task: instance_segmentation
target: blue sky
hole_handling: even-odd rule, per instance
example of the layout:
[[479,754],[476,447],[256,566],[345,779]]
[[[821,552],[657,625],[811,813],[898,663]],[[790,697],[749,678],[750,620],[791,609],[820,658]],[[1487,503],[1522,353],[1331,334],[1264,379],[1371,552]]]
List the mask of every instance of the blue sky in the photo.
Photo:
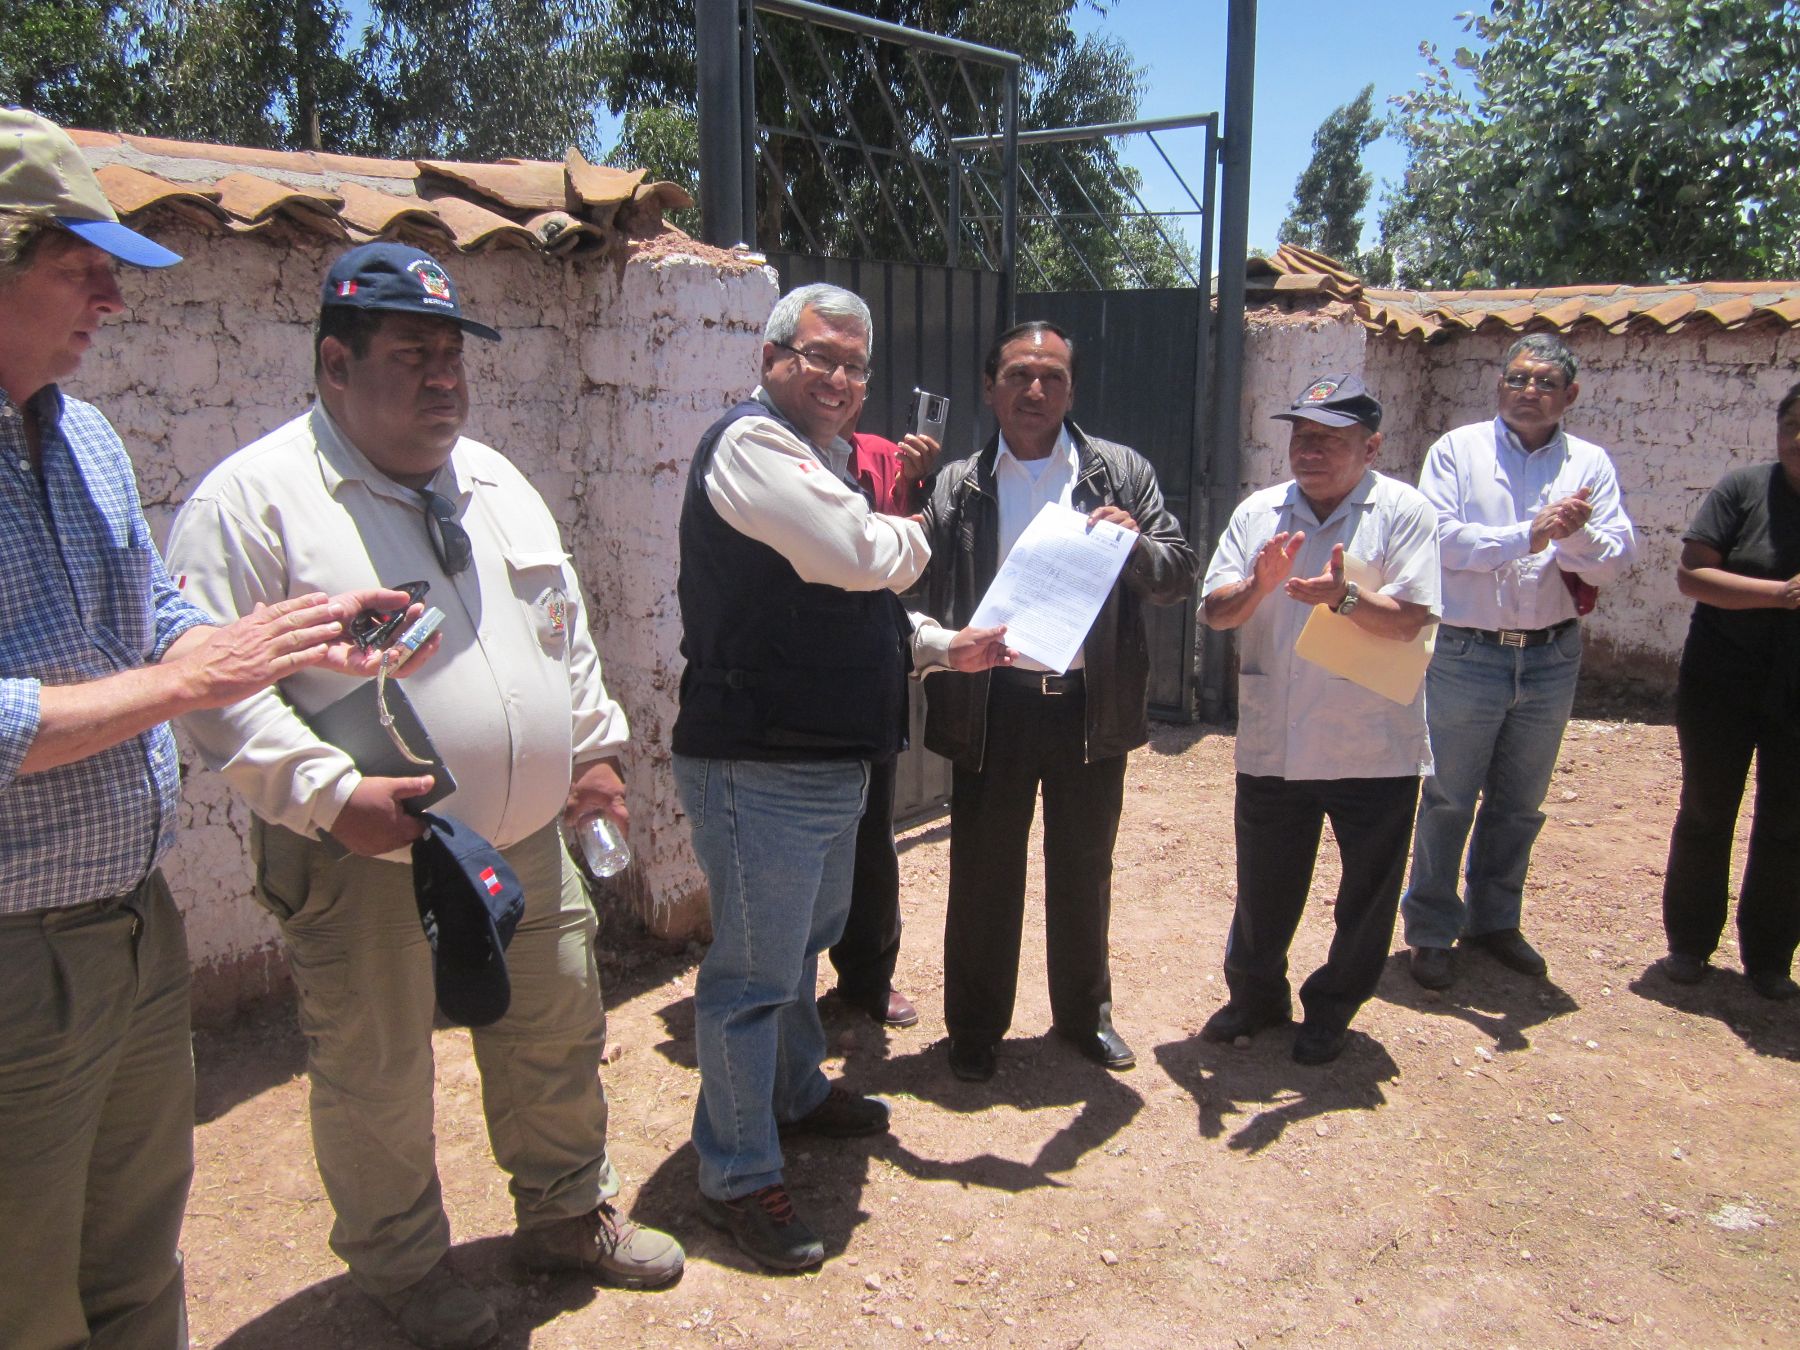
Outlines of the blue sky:
[[[1479,5],[1476,0],[1392,0],[1376,5],[1348,4],[1341,0],[1260,0],[1258,10],[1249,243],[1272,252],[1297,178],[1310,158],[1312,137],[1322,119],[1373,81],[1376,111],[1386,113],[1388,97],[1420,85],[1419,41],[1434,41],[1446,61],[1458,45],[1475,45],[1456,15]],[[1148,71],[1140,116],[1151,117],[1222,111],[1224,98],[1226,0],[1107,0],[1110,12],[1103,18],[1083,9],[1078,23],[1082,32],[1099,31],[1118,37]],[[1121,147],[1127,160],[1145,172],[1147,203],[1160,210],[1188,204],[1143,137],[1132,137]],[[1377,180],[1365,218],[1365,246],[1372,245],[1385,180],[1399,181],[1405,157],[1393,138],[1385,136],[1365,152],[1365,166]],[[1203,134],[1182,131],[1158,136],[1166,152],[1197,191]]]

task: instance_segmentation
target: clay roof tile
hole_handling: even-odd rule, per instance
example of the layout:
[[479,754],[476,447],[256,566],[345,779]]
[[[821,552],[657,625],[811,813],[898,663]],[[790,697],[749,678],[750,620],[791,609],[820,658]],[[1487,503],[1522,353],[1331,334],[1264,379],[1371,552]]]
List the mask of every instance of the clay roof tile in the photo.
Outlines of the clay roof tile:
[[341,215],[354,234],[368,238],[413,236],[412,242],[420,242],[423,237],[434,242],[423,247],[441,246],[454,239],[454,232],[429,205],[415,197],[402,197],[381,192],[353,182],[345,182],[338,188],[343,200]]
[[1750,295],[1738,295],[1697,310],[1697,316],[1709,317],[1722,328],[1739,327],[1749,322],[1758,314],[1758,306]]
[[472,191],[492,206],[533,213],[551,210],[565,210],[570,205],[566,171],[561,163],[516,161],[484,164],[423,160],[417,162],[421,175],[419,185],[420,194],[442,197],[443,184],[432,181],[438,179]]
[[537,247],[539,240],[532,231],[485,207],[456,196],[444,195],[432,199],[431,204],[438,217],[451,232],[458,247],[462,252],[503,248]]

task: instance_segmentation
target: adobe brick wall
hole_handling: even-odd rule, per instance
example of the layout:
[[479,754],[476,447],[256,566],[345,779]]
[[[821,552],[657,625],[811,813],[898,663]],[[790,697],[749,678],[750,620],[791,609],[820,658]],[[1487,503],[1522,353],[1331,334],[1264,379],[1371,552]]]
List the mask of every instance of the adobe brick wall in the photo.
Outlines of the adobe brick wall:
[[[1673,581],[1681,534],[1709,488],[1729,469],[1774,459],[1774,406],[1800,374],[1800,331],[1769,326],[1726,332],[1698,323],[1672,334],[1614,336],[1588,325],[1566,338],[1580,365],[1581,392],[1566,421],[1570,430],[1609,449],[1640,539],[1639,561],[1624,580],[1605,589],[1588,624],[1583,683],[1660,701],[1669,697],[1691,607]],[[1382,469],[1413,481],[1431,443],[1447,429],[1494,415],[1494,379],[1512,336],[1461,336],[1427,346],[1370,333],[1344,305],[1328,302],[1310,310],[1254,310],[1247,319],[1243,490],[1285,479],[1286,425],[1269,420],[1317,373],[1351,370],[1361,374],[1385,405]]]

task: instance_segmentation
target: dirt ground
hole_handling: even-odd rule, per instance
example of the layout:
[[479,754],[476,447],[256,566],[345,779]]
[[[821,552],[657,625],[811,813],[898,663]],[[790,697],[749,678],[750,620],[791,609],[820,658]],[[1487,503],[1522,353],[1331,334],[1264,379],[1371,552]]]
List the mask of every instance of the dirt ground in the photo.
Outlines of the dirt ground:
[[[763,1276],[697,1218],[688,1130],[696,1089],[691,999],[697,954],[642,942],[609,949],[611,1145],[631,1212],[683,1239],[690,1265],[672,1290],[638,1295],[522,1276],[507,1260],[510,1201],[487,1151],[467,1035],[439,1033],[439,1154],[460,1269],[500,1307],[503,1346],[955,1344],[1038,1346],[1775,1346],[1800,1344],[1799,1007],[1761,1002],[1742,980],[1729,939],[1705,985],[1679,989],[1649,968],[1662,951],[1657,897],[1679,775],[1671,727],[1588,720],[1570,726],[1527,893],[1526,926],[1551,963],[1548,981],[1528,981],[1472,954],[1448,996],[1420,991],[1396,956],[1338,1063],[1308,1070],[1290,1060],[1291,1031],[1266,1032],[1246,1048],[1209,1046],[1196,1033],[1222,998],[1221,953],[1233,896],[1230,736],[1215,729],[1162,727],[1131,763],[1118,858],[1113,932],[1117,1024],[1140,1055],[1136,1071],[1109,1075],[1048,1035],[1040,916],[1029,926],[1018,1013],[993,1083],[961,1084],[948,1075],[942,1041],[940,939],[948,844],[942,823],[902,837],[908,932],[897,982],[921,1007],[919,1026],[892,1034],[841,1010],[828,1020],[847,1080],[893,1103],[891,1137],[807,1145],[787,1160],[796,1202],[828,1241],[823,1269],[801,1277]],[[404,1343],[349,1284],[325,1244],[331,1217],[309,1155],[301,1045],[289,1016],[200,1039],[199,1167],[185,1235],[194,1344],[209,1347],[390,1347]],[[1328,839],[1292,964],[1302,975],[1323,959],[1337,869]]]

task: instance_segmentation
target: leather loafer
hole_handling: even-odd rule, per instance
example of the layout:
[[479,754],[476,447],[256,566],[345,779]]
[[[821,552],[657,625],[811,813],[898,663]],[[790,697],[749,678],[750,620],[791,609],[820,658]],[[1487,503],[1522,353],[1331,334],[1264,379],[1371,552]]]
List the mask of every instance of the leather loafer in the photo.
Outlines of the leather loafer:
[[1448,948],[1430,947],[1414,947],[1411,952],[1409,963],[1409,971],[1415,982],[1425,988],[1433,990],[1447,989],[1454,983],[1455,973],[1452,953]]
[[1347,1042],[1347,1030],[1304,1022],[1296,1034],[1292,1049],[1292,1058],[1299,1064],[1316,1066],[1331,1062],[1341,1054]]
[[971,1082],[987,1082],[994,1076],[997,1066],[996,1050],[991,1042],[952,1038],[948,1041],[948,1057],[952,1074],[960,1080]]
[[1057,1034],[1070,1043],[1085,1057],[1111,1070],[1122,1071],[1132,1069],[1136,1063],[1135,1053],[1110,1025],[1093,1031],[1077,1032],[1057,1028]]
[[900,992],[890,988],[878,1011],[870,1009],[871,1014],[878,1021],[892,1028],[901,1029],[916,1025],[919,1020],[919,1014],[915,1006]]
[[1544,959],[1529,943],[1517,928],[1492,931],[1464,939],[1465,944],[1480,947],[1502,964],[1519,973],[1534,977],[1541,977],[1547,974],[1547,965]]
[[1217,1043],[1231,1043],[1242,1037],[1249,1037],[1264,1029],[1285,1024],[1291,1020],[1291,1007],[1263,1011],[1244,1005],[1228,1003],[1211,1016],[1201,1030],[1201,1039]]
[[1776,1001],[1785,1001],[1800,997],[1800,987],[1786,971],[1766,970],[1748,973],[1747,978],[1757,994],[1766,999]]
[[1664,976],[1673,983],[1684,985],[1698,985],[1704,978],[1709,968],[1704,958],[1676,953],[1670,953],[1660,960],[1659,966]]
[[[871,997],[859,997],[848,994],[840,988],[833,988],[825,997],[862,1011],[875,1021],[892,1028],[901,1029],[917,1025],[920,1013],[905,995],[890,987],[885,993]],[[824,1000],[820,1000],[823,1011]]]

